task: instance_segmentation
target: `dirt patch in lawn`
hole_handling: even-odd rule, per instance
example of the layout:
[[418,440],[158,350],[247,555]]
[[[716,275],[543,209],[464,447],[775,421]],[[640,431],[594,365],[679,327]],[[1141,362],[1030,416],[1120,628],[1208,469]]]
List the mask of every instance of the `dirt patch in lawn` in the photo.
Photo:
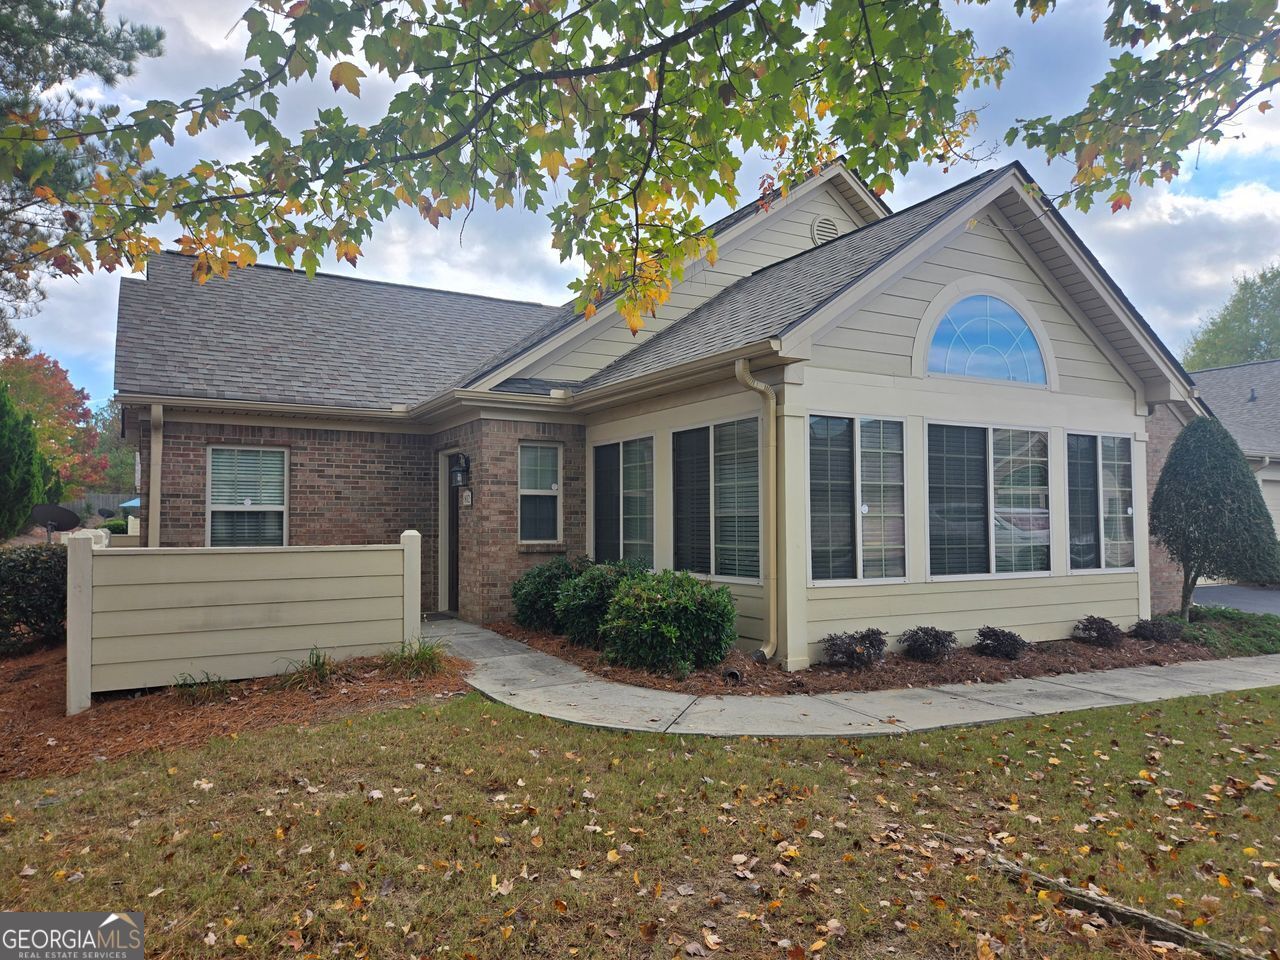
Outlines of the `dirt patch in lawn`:
[[761,665],[739,650],[732,651],[725,662],[713,668],[695,671],[685,679],[607,664],[599,652],[570,644],[563,636],[528,630],[508,621],[489,624],[494,631],[565,660],[603,678],[637,686],[696,695],[734,694],[767,696],[898,689],[956,683],[985,682],[1079,673],[1123,667],[1161,665],[1192,660],[1217,659],[1220,655],[1210,648],[1185,642],[1156,643],[1127,638],[1114,648],[1100,648],[1068,639],[1034,643],[1017,662],[981,656],[967,648],[958,648],[942,663],[919,663],[892,651],[876,666],[863,670],[818,666],[788,673],[775,664]]
[[72,717],[65,716],[65,649],[46,649],[0,661],[0,780],[68,773],[105,761],[156,748],[200,745],[215,737],[279,725],[303,726],[345,715],[458,694],[468,689],[462,677],[469,663],[447,656],[443,670],[434,676],[415,678],[388,677],[379,658],[364,658],[342,662],[335,677],[313,688],[284,687],[279,677],[231,682],[218,695],[197,703],[176,688],[96,695],[91,709]]

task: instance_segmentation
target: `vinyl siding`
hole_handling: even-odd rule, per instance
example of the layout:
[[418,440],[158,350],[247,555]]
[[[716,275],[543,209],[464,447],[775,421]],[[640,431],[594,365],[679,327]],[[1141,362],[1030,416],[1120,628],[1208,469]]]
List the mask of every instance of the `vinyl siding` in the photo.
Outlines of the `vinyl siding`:
[[985,625],[1014,629],[1031,642],[1069,637],[1075,621],[1086,615],[1104,616],[1127,628],[1140,617],[1137,573],[1129,572],[1001,579],[860,585],[849,587],[808,587],[808,656],[813,663],[824,658],[820,640],[829,633],[875,626],[895,637],[916,625],[930,625],[957,632],[962,643],[971,643],[977,629]]
[[92,567],[92,647],[91,688],[95,691],[169,685],[181,674],[231,679],[283,673],[317,646],[337,659],[382,652],[400,643],[404,627],[404,551],[399,546],[257,550],[94,551]]
[[946,285],[966,277],[991,277],[1008,284],[1030,303],[1046,332],[1056,361],[1061,393],[1109,399],[1133,399],[1131,386],[990,219],[981,218],[957,238],[933,251],[880,294],[858,308],[822,337],[813,364],[841,370],[911,377],[916,337],[932,333],[921,329],[927,311]]
[[824,184],[794,203],[777,204],[771,213],[757,215],[770,217],[766,225],[719,249],[715,267],[702,264],[693,267],[673,290],[669,299],[634,337],[622,320],[611,314],[589,338],[530,366],[518,375],[558,380],[579,381],[587,378],[702,304],[738,280],[764,267],[813,247],[811,225],[816,217],[825,216],[835,221],[841,234],[861,225],[850,214],[833,186]]
[[1272,516],[1278,534],[1280,534],[1280,465],[1273,464],[1261,469],[1257,474],[1263,496]]

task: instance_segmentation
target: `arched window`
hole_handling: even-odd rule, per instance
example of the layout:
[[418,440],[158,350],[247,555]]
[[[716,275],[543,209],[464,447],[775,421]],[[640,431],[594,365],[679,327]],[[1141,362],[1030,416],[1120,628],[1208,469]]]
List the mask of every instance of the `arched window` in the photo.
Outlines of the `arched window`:
[[942,316],[930,346],[927,370],[932,373],[1042,385],[1047,383],[1045,364],[1034,333],[1021,315],[1007,303],[997,297],[986,295],[971,295],[958,301]]

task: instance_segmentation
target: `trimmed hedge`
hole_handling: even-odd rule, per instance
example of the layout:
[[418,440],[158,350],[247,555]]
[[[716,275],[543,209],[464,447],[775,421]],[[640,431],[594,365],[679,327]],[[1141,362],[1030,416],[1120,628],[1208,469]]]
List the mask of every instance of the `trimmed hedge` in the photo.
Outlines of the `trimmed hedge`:
[[725,660],[736,638],[736,612],[728,587],[710,585],[684,572],[664,571],[659,573],[639,573],[626,577],[617,587],[600,630],[605,658],[610,662],[624,666],[685,675],[694,669],[712,666]]
[[1077,622],[1073,631],[1073,638],[1090,645],[1107,648],[1114,647],[1120,644],[1124,638],[1124,632],[1118,625],[1106,618],[1097,616],[1087,616]]
[[1169,643],[1182,639],[1187,623],[1179,618],[1170,616],[1158,616],[1151,619],[1138,620],[1131,629],[1131,634],[1134,638],[1150,642]]
[[29,545],[0,550],[0,653],[12,653],[26,650],[37,645],[53,646],[65,642],[67,563],[66,547],[58,545]]
[[577,576],[561,584],[555,606],[555,616],[569,641],[576,645],[601,649],[600,629],[618,585],[633,571],[629,566],[618,563],[602,563],[590,566]]
[[561,586],[585,570],[590,561],[583,558],[572,562],[563,557],[557,557],[550,561],[531,568],[513,583],[512,592],[515,619],[518,624],[529,629],[561,632],[562,628],[557,616],[555,608]]
[[128,526],[127,518],[109,518],[101,525],[101,529],[113,534],[123,535],[127,534]]

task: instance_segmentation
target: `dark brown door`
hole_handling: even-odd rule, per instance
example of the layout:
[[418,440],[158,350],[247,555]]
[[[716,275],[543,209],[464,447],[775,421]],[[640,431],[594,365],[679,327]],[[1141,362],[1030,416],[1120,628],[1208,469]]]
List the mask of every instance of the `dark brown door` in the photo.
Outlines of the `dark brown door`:
[[[462,488],[449,486],[448,491],[447,578],[447,600],[448,610],[456,614],[459,609],[459,510]],[[454,465],[454,459],[453,455],[449,459],[450,468]]]

